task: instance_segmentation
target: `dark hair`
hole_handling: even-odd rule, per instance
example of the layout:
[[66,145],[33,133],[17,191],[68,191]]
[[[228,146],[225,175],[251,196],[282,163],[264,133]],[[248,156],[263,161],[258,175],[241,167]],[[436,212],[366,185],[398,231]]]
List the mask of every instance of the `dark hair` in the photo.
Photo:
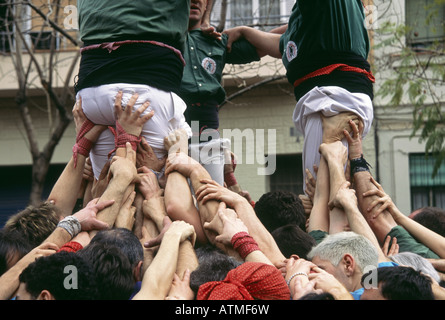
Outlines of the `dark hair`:
[[0,232],[0,276],[13,266],[13,263],[19,260],[24,256],[31,250],[33,249],[29,243],[22,235],[17,232],[8,232],[3,229]]
[[42,257],[37,259],[26,268],[19,277],[20,282],[26,284],[26,289],[30,294],[32,298],[36,299],[43,290],[47,290],[53,295],[56,300],[91,300],[95,299],[96,289],[94,274],[91,270],[91,266],[82,257],[75,253],[62,251],[51,255]]
[[91,265],[96,278],[98,300],[128,300],[131,296],[134,290],[134,286],[133,269],[128,259],[117,246],[98,242],[94,243],[91,243],[77,253],[85,258]]
[[[431,279],[420,272],[413,269],[414,268],[403,266],[395,266],[391,267],[383,267],[377,268],[377,277],[382,296],[389,300],[434,300],[434,295],[432,289]],[[362,285],[367,277],[376,270],[372,270],[362,276]]]
[[255,211],[257,216],[269,232],[271,232],[277,228],[289,224],[295,224],[305,231],[306,217],[301,199],[294,193],[287,191],[274,191],[263,194],[255,204]]
[[112,229],[102,230],[97,233],[91,240],[90,244],[98,243],[107,244],[118,247],[127,257],[129,261],[133,268],[141,261],[144,259],[144,254],[142,245],[140,241],[134,233],[129,230],[125,228],[114,228]]
[[230,270],[234,269],[243,263],[228,255],[218,248],[212,245],[205,245],[196,249],[199,265],[190,275],[190,286],[195,294],[198,292],[199,286],[207,282],[214,281],[220,281],[224,280]]
[[315,244],[317,243],[313,237],[296,225],[289,224],[276,229],[271,233],[277,244],[280,250],[284,256],[289,258],[292,254],[296,254],[301,258],[307,259],[307,255]]
[[445,237],[445,210],[437,207],[425,207],[420,210],[419,213],[415,214],[412,219],[420,224],[433,231],[444,237]]
[[9,217],[9,218],[5,224],[4,229],[10,231],[15,231],[23,235],[33,248],[38,246],[49,237],[50,234],[56,229],[61,217],[61,212],[56,206],[48,202],[44,202],[37,206],[28,206],[23,210]]
[[305,295],[298,299],[299,300],[336,300],[334,296],[330,293],[328,292],[324,292],[322,293],[309,293]]

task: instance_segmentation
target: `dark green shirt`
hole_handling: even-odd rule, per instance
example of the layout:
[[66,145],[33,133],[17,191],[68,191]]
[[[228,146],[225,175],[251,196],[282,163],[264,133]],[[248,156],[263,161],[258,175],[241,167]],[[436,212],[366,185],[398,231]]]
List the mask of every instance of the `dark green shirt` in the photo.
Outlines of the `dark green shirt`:
[[111,0],[78,0],[77,4],[78,8],[78,17],[81,41],[90,44],[94,44],[113,41],[132,40],[152,40],[162,42],[182,51],[185,43],[185,38],[188,28],[188,24],[190,8],[190,0],[141,0],[133,1]]
[[180,96],[187,102],[203,102],[211,100],[220,103],[224,101],[226,94],[221,84],[222,75],[226,63],[233,64],[243,64],[260,60],[256,48],[246,41],[242,40],[235,42],[232,47],[231,53],[227,53],[227,35],[223,34],[221,41],[204,36],[200,28],[189,32],[186,39],[186,49],[184,52],[184,57],[186,64],[180,89]]
[[280,42],[280,50],[283,55],[283,63],[287,69],[290,62],[298,56],[302,61],[309,60],[315,55],[322,53],[349,52],[361,56],[366,60],[368,56],[369,48],[369,39],[365,24],[365,19],[363,3],[359,0],[297,0],[293,7],[289,22],[287,31],[282,35]]

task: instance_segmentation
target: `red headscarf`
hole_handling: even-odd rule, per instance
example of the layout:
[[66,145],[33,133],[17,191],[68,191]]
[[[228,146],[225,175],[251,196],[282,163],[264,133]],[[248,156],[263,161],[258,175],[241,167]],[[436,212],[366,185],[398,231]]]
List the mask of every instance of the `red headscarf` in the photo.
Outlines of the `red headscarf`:
[[246,262],[229,272],[223,281],[214,281],[203,284],[199,288],[197,296],[197,300],[252,300],[256,299],[261,300],[290,300],[290,291],[280,271],[275,266],[257,262]]

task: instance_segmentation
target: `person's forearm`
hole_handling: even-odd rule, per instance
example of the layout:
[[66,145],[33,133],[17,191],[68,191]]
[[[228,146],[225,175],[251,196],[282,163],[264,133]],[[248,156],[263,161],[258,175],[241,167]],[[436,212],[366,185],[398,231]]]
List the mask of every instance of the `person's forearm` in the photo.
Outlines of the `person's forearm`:
[[64,217],[72,214],[73,209],[76,203],[78,196],[78,190],[80,190],[81,185],[83,178],[83,172],[86,159],[84,155],[78,154],[76,167],[74,167],[74,160],[72,156],[64,170],[53,187],[47,201],[53,201],[56,207],[57,207],[61,210]]
[[436,301],[437,300],[445,300],[445,288],[441,287],[440,285],[435,282],[433,282],[432,285],[432,290]]
[[203,244],[207,242],[207,238],[204,231],[199,213],[194,203],[190,188],[187,180],[180,172],[171,172],[168,177],[164,193],[165,205],[168,216],[173,220],[183,220],[194,226],[198,241]]
[[244,38],[256,48],[260,56],[268,55],[272,57],[278,58],[282,57],[281,53],[279,49],[279,43],[281,35],[279,34],[266,32],[252,28],[248,27],[243,27],[241,31]]
[[[273,237],[256,215],[254,210],[247,200],[244,201],[237,201],[236,206],[234,209],[237,212],[238,216],[244,223],[248,229],[250,234],[255,240],[262,251],[261,254],[265,255],[266,259],[272,262],[272,264],[276,265],[280,263],[286,259],[280,250]],[[258,254],[255,254],[255,257],[258,258]]]
[[11,268],[3,274],[0,278],[0,300],[7,300],[11,299],[18,288],[20,283],[19,281],[19,277],[24,268],[18,263]]
[[166,215],[166,212],[164,202],[164,197],[160,197],[156,196],[149,199],[144,200],[142,207],[142,211],[144,215],[147,219],[152,220],[156,226],[159,233],[163,228],[163,220]]
[[[115,200],[114,204],[100,211],[97,215],[97,219],[104,222],[108,224],[110,228],[113,227],[114,224],[123,202],[123,200],[130,184],[132,179],[125,175],[115,175],[111,180],[105,191],[101,197],[100,196],[99,202],[110,200]],[[94,235],[98,231],[93,231],[89,234]]]
[[380,247],[380,245],[374,233],[361,213],[356,205],[348,203],[343,205],[343,207],[348,219],[349,225],[352,231],[363,236],[372,242],[374,246],[375,246],[379,253],[379,262],[388,261],[388,258],[384,254]]
[[430,229],[425,227],[412,219],[400,213],[397,217],[396,222],[408,231],[415,238],[437,254],[440,258],[445,259],[445,238]]
[[53,233],[42,243],[50,242],[48,243],[53,243],[59,247],[61,247],[67,243],[72,240],[72,236],[64,228],[58,227],[53,231]]
[[162,241],[158,252],[151,263],[149,267],[144,274],[140,291],[135,295],[134,300],[163,300],[168,294],[177,266],[178,254],[179,250],[180,236],[176,234],[170,234],[166,233]]

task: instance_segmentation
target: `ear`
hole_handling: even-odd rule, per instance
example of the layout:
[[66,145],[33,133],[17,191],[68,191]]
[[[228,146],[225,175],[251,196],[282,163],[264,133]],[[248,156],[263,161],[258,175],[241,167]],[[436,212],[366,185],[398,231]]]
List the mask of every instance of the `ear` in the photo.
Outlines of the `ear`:
[[143,261],[141,260],[134,269],[133,272],[133,276],[136,282],[137,281],[142,281],[142,273]]
[[38,300],[55,300],[54,296],[47,290],[43,290],[39,295],[37,299]]
[[351,276],[352,276],[355,271],[356,265],[356,264],[355,260],[352,255],[348,254],[345,254],[342,259],[343,265],[346,275]]

